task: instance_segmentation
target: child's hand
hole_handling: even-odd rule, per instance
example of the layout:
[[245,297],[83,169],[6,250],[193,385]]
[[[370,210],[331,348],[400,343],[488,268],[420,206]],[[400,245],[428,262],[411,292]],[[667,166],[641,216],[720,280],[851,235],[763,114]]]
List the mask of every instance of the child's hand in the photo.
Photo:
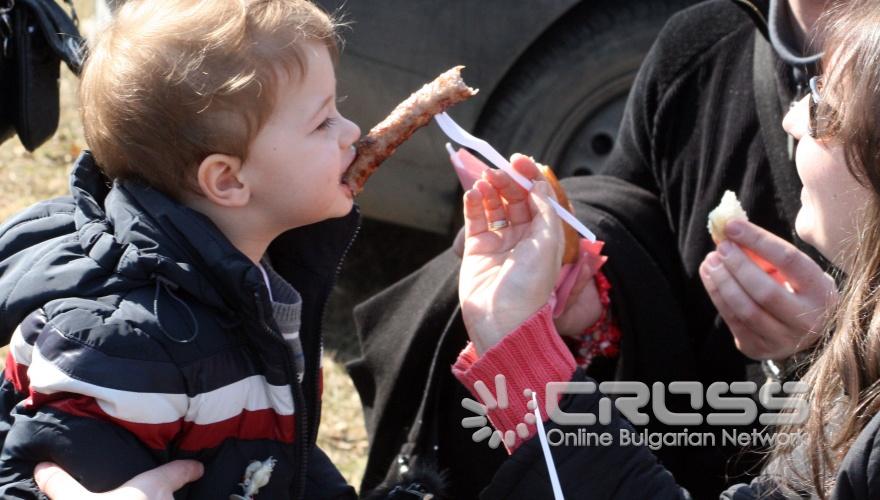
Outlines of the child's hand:
[[[470,337],[479,353],[484,353],[546,304],[554,287],[560,267],[564,241],[561,223],[547,199],[553,196],[550,186],[544,181],[537,182],[530,193],[519,187],[504,172],[489,171],[464,196],[465,240],[459,286],[459,290],[463,319]],[[540,179],[540,175],[533,161],[525,156],[514,155],[511,161],[514,168],[529,179]],[[506,220],[508,225],[492,230],[491,224]]]
[[[711,252],[700,266],[700,276],[711,299],[734,336],[737,348],[751,358],[781,360],[813,345],[819,337],[829,306],[838,299],[835,281],[808,256],[786,241],[751,223],[744,221],[731,221],[724,230],[729,239],[721,243],[717,251]],[[765,261],[764,268],[747,255],[746,249]]]
[[192,460],[176,460],[136,476],[115,490],[99,494],[92,493],[87,490],[65,471],[55,464],[45,462],[37,465],[34,472],[34,478],[40,490],[53,500],[173,500],[173,493],[188,483],[199,479],[203,473],[202,463]]

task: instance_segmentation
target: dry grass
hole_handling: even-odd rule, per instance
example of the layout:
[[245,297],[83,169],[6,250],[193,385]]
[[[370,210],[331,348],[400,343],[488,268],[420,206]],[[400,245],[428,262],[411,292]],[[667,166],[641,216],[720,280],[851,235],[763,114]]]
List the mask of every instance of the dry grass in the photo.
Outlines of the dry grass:
[[324,357],[324,389],[322,405],[322,420],[318,438],[318,445],[327,453],[331,460],[340,470],[349,483],[358,488],[365,468],[368,444],[361,405],[350,378],[341,364],[336,361],[333,355]]
[[[15,137],[0,145],[0,221],[37,201],[67,193],[68,177],[73,161],[85,145],[77,111],[76,78],[64,68],[61,83],[61,118],[58,131],[53,138],[33,153],[26,152]],[[359,485],[365,467],[367,442],[360,403],[350,379],[341,364],[336,361],[334,352],[328,351],[323,360],[325,385],[321,427],[318,439],[318,443],[340,469],[346,479],[353,485]],[[81,16],[86,19],[91,15],[93,2],[81,0],[75,3]]]

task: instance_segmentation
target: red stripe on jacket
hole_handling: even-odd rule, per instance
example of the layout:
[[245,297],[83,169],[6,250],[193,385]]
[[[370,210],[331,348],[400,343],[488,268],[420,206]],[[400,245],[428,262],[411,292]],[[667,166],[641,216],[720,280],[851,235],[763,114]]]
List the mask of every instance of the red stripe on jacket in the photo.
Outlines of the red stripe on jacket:
[[49,395],[40,394],[32,391],[30,399],[34,407],[46,406],[51,407],[73,416],[97,419],[112,423],[129,431],[148,447],[155,450],[164,450],[178,435],[182,428],[183,418],[173,422],[158,424],[144,424],[131,422],[116,418],[108,414],[101,408],[93,397],[69,393],[61,393]]
[[27,365],[17,364],[11,350],[7,354],[5,367],[4,370],[4,378],[12,383],[16,392],[24,394],[28,392],[30,383],[27,373],[28,367]]
[[180,449],[186,451],[195,451],[217,447],[225,440],[231,438],[246,440],[256,440],[267,439],[291,444],[295,437],[295,415],[280,415],[270,409],[253,411],[243,410],[239,415],[223,421],[204,425],[198,425],[191,422],[184,422],[184,431],[181,439],[178,444]]
[[29,401],[34,407],[48,406],[73,416],[102,420],[126,429],[133,434],[148,447],[155,450],[165,450],[176,440],[176,448],[182,451],[199,451],[216,447],[227,439],[254,440],[267,439],[291,444],[295,437],[295,415],[279,415],[274,410],[268,409],[253,411],[244,410],[234,417],[215,423],[200,425],[180,419],[172,422],[157,424],[134,423],[114,417],[104,412],[93,397],[67,393],[60,393],[49,395],[32,392]]

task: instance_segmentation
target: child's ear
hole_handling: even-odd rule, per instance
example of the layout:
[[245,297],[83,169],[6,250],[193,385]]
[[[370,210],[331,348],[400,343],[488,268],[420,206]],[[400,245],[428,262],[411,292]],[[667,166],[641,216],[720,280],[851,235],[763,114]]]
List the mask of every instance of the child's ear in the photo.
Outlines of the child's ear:
[[199,166],[197,176],[198,183],[203,195],[213,203],[227,207],[241,207],[247,204],[251,194],[248,185],[242,182],[240,176],[243,162],[238,157],[216,153],[206,157]]

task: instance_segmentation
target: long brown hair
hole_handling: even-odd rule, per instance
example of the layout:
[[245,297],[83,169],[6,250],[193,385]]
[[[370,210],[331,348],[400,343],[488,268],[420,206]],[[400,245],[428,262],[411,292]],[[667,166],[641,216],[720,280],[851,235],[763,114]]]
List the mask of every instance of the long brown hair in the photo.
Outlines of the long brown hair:
[[799,458],[793,458],[794,445],[777,446],[772,455],[775,459],[808,460],[808,477],[781,479],[790,485],[799,481],[812,486],[820,498],[826,498],[834,486],[835,476],[841,461],[865,426],[880,410],[880,3],[875,0],[853,0],[840,2],[830,8],[820,22],[820,34],[825,51],[823,98],[817,113],[826,118],[830,139],[843,147],[848,169],[857,180],[870,190],[853,249],[845,266],[849,273],[844,282],[840,300],[826,330],[832,333],[825,338],[804,379],[810,387],[808,395],[810,412],[807,421],[801,426],[787,426],[782,432],[801,432],[806,446]]

